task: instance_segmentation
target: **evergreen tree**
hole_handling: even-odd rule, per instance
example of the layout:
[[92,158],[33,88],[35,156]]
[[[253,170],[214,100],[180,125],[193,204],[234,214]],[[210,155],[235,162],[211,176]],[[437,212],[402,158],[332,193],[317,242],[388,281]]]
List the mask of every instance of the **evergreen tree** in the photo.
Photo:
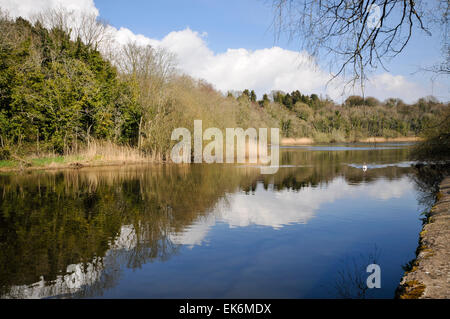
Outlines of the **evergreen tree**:
[[254,90],[252,90],[250,94],[250,101],[252,102],[256,102],[257,98],[256,94]]

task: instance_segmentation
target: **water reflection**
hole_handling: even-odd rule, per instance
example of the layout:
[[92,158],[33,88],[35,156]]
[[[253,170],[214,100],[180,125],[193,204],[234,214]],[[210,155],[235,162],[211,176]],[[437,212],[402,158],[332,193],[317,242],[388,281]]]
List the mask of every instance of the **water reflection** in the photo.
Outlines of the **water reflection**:
[[344,178],[338,177],[325,186],[313,188],[307,188],[297,191],[286,189],[275,192],[270,188],[266,190],[261,182],[253,191],[251,201],[245,192],[229,195],[219,200],[217,206],[207,218],[201,218],[181,234],[174,237],[177,243],[189,245],[201,244],[209,229],[218,222],[226,224],[230,227],[247,227],[252,225],[270,227],[277,229],[293,224],[305,224],[314,217],[316,212],[325,204],[331,204],[339,199],[345,198],[350,200],[364,197],[368,199],[381,200],[388,200],[394,198],[400,198],[407,192],[411,190],[410,178],[403,178],[393,181],[389,181],[382,179],[377,180],[371,183],[360,185],[348,184]]
[[[405,163],[408,151],[404,148],[359,150],[321,150],[285,149],[282,153],[282,167],[275,176],[260,176],[258,168],[217,165],[159,166],[89,169],[74,171],[0,175],[0,295],[5,298],[86,297],[99,297],[121,285],[130,285],[127,269],[146,269],[153,266],[160,274],[160,279],[152,278],[157,288],[168,275],[158,265],[189,257],[197,247],[212,245],[218,258],[226,255],[237,260],[244,258],[238,251],[230,252],[225,240],[216,241],[215,236],[229,236],[227,229],[243,229],[241,245],[247,250],[255,249],[259,236],[269,236],[275,242],[285,235],[284,230],[310,236],[310,243],[329,237],[344,222],[364,224],[363,219],[380,223],[377,216],[351,210],[345,205],[363,200],[372,203],[408,198],[413,188],[410,178],[411,168],[397,163]],[[135,290],[144,291],[149,295],[119,295],[123,297],[195,297],[194,288],[183,285],[181,281],[168,287],[169,291],[147,291],[144,284],[134,283]],[[293,291],[306,289],[306,278],[315,271],[314,254],[305,250],[312,258],[309,268],[305,268],[303,274],[289,273],[299,285],[298,289],[281,291],[272,285],[272,296],[297,296]],[[218,297],[226,295],[223,290],[223,280],[211,279],[207,287],[199,286],[199,296]],[[311,224],[325,231],[310,234],[303,229],[288,226]],[[184,279],[181,268],[189,275],[188,261],[178,267],[173,278]],[[299,296],[323,296],[318,284]],[[229,281],[240,273],[230,265],[224,265]],[[258,297],[245,279],[240,284],[250,297]],[[355,166],[370,162],[373,167],[364,173]],[[299,246],[291,238],[283,249],[289,250]],[[203,270],[214,272],[218,268],[206,263],[201,266]],[[291,255],[287,252],[280,255],[290,261]],[[327,254],[339,254],[331,251],[334,245],[329,245]],[[294,265],[303,267],[299,260],[291,260]],[[252,237],[254,227],[262,230]],[[260,278],[262,286],[271,286]],[[415,221],[416,217],[405,217]],[[148,270],[140,276],[148,275]]]

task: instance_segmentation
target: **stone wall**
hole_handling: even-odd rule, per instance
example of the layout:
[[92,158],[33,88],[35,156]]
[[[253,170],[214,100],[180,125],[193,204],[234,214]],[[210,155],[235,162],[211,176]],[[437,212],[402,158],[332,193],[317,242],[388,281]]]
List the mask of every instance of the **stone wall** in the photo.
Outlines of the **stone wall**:
[[437,196],[437,201],[429,213],[420,236],[419,246],[417,250],[417,258],[411,265],[411,269],[405,273],[396,294],[397,298],[404,299],[446,299],[450,298],[450,177],[446,177],[440,185],[440,191]]

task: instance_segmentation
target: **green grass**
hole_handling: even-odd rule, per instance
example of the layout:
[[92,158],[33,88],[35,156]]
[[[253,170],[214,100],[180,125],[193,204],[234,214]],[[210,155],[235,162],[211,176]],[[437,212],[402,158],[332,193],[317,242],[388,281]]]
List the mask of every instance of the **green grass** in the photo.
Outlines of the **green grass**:
[[12,168],[17,166],[17,162],[16,161],[8,160],[1,160],[0,163],[0,168]]
[[[48,157],[28,159],[26,161],[30,163],[32,167],[45,167],[51,165],[52,163],[61,164],[67,164],[82,161],[84,157],[80,156],[58,156],[54,157]],[[3,168],[7,169],[8,168],[15,168],[20,166],[20,162],[13,160],[0,160],[0,169]]]
[[65,162],[65,158],[62,156],[58,156],[60,157],[46,158],[42,158],[32,159],[31,162],[33,166],[45,166],[55,163],[61,164]]
[[72,155],[74,156],[63,156],[51,157],[35,158],[30,160],[33,166],[47,166],[53,163],[60,164],[65,164],[82,161],[84,157],[76,155]]

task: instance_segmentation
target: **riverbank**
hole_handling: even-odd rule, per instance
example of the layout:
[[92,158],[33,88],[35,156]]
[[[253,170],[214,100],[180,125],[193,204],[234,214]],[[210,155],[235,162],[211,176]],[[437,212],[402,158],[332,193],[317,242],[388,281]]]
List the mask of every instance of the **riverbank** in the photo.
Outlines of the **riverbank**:
[[23,156],[11,155],[9,160],[0,160],[0,172],[17,171],[44,170],[73,169],[79,169],[85,167],[117,166],[156,163],[162,162],[162,158],[157,156],[147,156],[135,148],[128,146],[121,146],[108,142],[92,141],[89,146],[75,154],[62,156],[53,154],[46,154]]
[[36,171],[39,170],[52,170],[75,169],[99,167],[133,165],[147,164],[160,162],[152,160],[131,160],[125,161],[109,160],[101,161],[103,160],[93,161],[69,161],[63,160],[62,162],[58,162],[56,157],[56,159],[43,159],[43,161],[47,161],[47,164],[35,164],[27,165],[17,161],[0,161],[0,172]]
[[384,143],[403,142],[419,142],[424,140],[423,138],[419,137],[400,137],[394,138],[376,137],[372,137],[368,138],[359,140],[359,142],[364,143]]
[[[94,142],[84,150],[72,155],[68,155],[62,156],[50,154],[19,157],[14,155],[8,160],[0,160],[0,172],[28,171],[39,170],[78,169],[86,167],[118,166],[157,163],[162,163],[166,161],[160,156],[147,156],[138,151],[137,149],[129,146],[119,146],[109,142]],[[313,138],[284,138],[280,141],[282,146],[308,145],[318,144]],[[376,138],[370,143],[395,142],[406,142],[417,141],[419,138],[406,137],[394,139],[384,139]],[[368,143],[366,140],[360,142]]]
[[[416,136],[403,136],[401,137],[390,138],[386,137],[370,137],[357,140],[356,142],[361,143],[399,143],[414,142],[418,142],[423,141],[423,138]],[[288,137],[281,139],[281,145],[287,146],[302,145],[307,145],[316,144],[319,143],[312,138],[308,137],[294,138]],[[355,143],[355,141],[349,141],[345,143]]]
[[[399,137],[395,138],[375,137],[371,137],[369,138],[365,138],[357,140],[356,142],[363,143],[385,143],[406,142],[419,142],[424,140],[419,137]],[[287,146],[304,145],[310,145],[319,143],[312,138],[308,138],[304,137],[305,138],[281,138],[281,145]],[[350,141],[349,141],[346,143],[355,143]]]
[[450,298],[450,282],[449,278],[450,270],[450,176],[444,179],[440,185],[440,191],[437,196],[437,201],[426,217],[425,224],[421,233],[420,232],[419,246],[417,250],[417,257],[415,261],[411,263],[411,269],[407,271],[402,279],[397,291],[396,297],[402,299],[446,299]]
[[314,140],[312,138],[308,138],[304,137],[306,138],[282,138],[281,141],[281,145],[287,146],[298,145],[309,145],[314,144]]

